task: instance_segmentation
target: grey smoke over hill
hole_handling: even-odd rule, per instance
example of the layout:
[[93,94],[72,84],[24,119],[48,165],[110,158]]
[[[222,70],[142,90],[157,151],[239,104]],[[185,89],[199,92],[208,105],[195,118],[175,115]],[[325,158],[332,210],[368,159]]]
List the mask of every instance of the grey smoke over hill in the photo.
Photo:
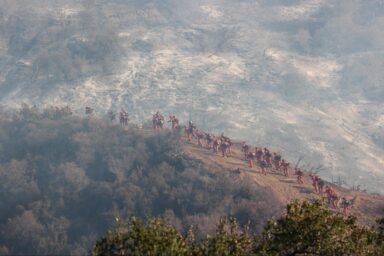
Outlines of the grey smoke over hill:
[[82,1],[29,1],[2,1],[0,9],[0,101],[6,107],[18,107],[22,103],[41,105],[70,105],[81,115],[85,105],[94,106],[98,115],[105,115],[108,109],[128,109],[134,122],[141,122],[157,110],[178,115],[183,120],[190,118],[205,129],[216,132],[226,131],[231,136],[284,152],[293,162],[300,156],[305,156],[304,161],[307,166],[325,165],[320,174],[326,177],[337,176],[345,177],[350,185],[361,184],[366,188],[384,192],[380,186],[384,180],[384,74],[382,70],[384,62],[384,3],[380,0],[343,0],[339,1],[323,0],[244,0],[240,1],[218,0],[100,1],[96,0]]

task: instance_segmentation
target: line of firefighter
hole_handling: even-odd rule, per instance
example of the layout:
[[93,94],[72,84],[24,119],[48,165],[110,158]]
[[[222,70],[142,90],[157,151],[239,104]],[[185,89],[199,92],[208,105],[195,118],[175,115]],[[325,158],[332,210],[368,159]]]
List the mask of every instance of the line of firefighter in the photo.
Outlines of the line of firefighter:
[[[244,157],[248,162],[250,168],[254,168],[255,162],[261,167],[262,174],[267,175],[267,169],[270,168],[278,171],[282,170],[284,175],[288,177],[289,176],[290,164],[287,160],[283,159],[280,154],[273,152],[266,148],[255,147],[253,152],[250,150],[250,146],[245,143],[247,142],[242,142],[241,147]],[[188,142],[191,141],[193,137],[197,139],[198,146],[203,147],[204,141],[205,139],[206,148],[210,150],[213,149],[214,154],[219,154],[220,151],[222,157],[228,157],[232,154],[231,147],[233,144],[230,138],[226,137],[223,133],[219,136],[201,131],[194,125],[192,121],[189,121],[187,125],[184,126],[184,134]],[[344,216],[348,216],[351,205],[352,207],[352,202],[344,197],[340,199],[335,190],[331,186],[325,185],[325,182],[318,175],[310,174],[316,193],[323,194],[325,193],[328,201],[328,204],[335,208],[337,208],[341,200],[340,206],[342,207]],[[293,168],[299,184],[304,184],[304,173],[302,169],[297,166]],[[167,122],[172,122],[172,128],[177,130],[180,126],[176,116],[170,116],[170,120]]]
[[[241,142],[241,148],[245,159],[248,163],[250,168],[254,167],[256,162],[261,169],[262,174],[267,175],[267,168],[275,169],[277,171],[283,171],[284,176],[288,177],[290,169],[291,169],[290,164],[287,160],[283,159],[281,155],[266,148],[256,147],[252,151],[250,146],[245,143],[247,142]],[[198,146],[204,147],[204,139],[205,141],[205,146],[208,150],[212,149],[215,154],[219,154],[220,151],[222,157],[228,157],[232,154],[231,149],[233,144],[231,139],[227,137],[223,133],[219,136],[215,136],[214,134],[203,132],[194,125],[192,121],[189,121],[184,127],[184,134],[188,142],[192,142],[192,138],[196,138]],[[325,181],[319,176],[314,174],[308,174],[312,181],[312,184],[316,193],[323,194],[325,193],[328,203],[336,209],[340,201],[340,198],[332,187],[328,185],[325,185]],[[164,116],[157,111],[152,117],[152,129],[157,130],[162,129],[164,124]],[[341,200],[341,206],[343,209],[343,214],[347,216],[352,205],[351,201],[343,197]],[[129,118],[127,112],[122,109],[119,114],[119,120],[122,127],[127,126]],[[300,184],[304,184],[303,175],[304,177],[304,172],[297,165],[294,169],[294,174],[297,175],[297,182]],[[181,129],[179,121],[174,115],[170,115],[168,121],[171,125],[172,129]],[[109,111],[108,116],[113,125],[115,123],[116,115],[113,111]],[[85,110],[87,116],[93,115],[93,109],[87,106]]]

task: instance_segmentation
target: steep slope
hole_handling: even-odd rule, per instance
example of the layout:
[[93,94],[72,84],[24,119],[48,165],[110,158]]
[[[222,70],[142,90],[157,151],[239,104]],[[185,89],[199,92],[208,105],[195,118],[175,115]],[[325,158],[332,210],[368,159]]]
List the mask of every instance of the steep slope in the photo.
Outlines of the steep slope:
[[5,0],[0,7],[0,102],[7,107],[17,107],[24,103],[35,105],[70,105],[78,113],[82,113],[85,105],[93,105],[98,115],[103,116],[110,109],[128,108],[132,120],[139,122],[158,109],[176,115],[185,120],[191,119],[207,130],[218,132],[225,129],[229,135],[257,144],[268,145],[284,152],[292,162],[299,156],[306,156],[304,162],[324,165],[325,170],[322,175],[328,178],[340,176],[351,185],[360,185],[369,190],[383,192],[381,185],[384,181],[384,126],[383,111],[384,107],[383,66],[384,43],[382,33],[384,9],[382,1],[348,0],[337,1],[327,0],[244,0],[235,2],[227,0],[182,0],[114,1],[94,0],[82,2],[71,0],[47,1]]
[[[240,224],[251,222],[250,228],[256,232],[262,230],[266,220],[280,215],[286,203],[295,199],[306,200],[320,197],[314,193],[307,178],[303,186],[296,184],[294,177],[287,178],[277,174],[261,175],[259,169],[249,169],[241,157],[241,152],[236,145],[233,151],[234,155],[228,158],[223,158],[193,144],[185,142],[178,131],[167,129],[155,131],[132,124],[127,127],[120,127],[94,117],[82,118],[71,115],[67,108],[51,108],[40,111],[36,108],[24,108],[17,112],[9,113],[0,111],[0,214],[0,254],[73,255],[85,255],[96,239],[116,224],[116,220],[123,220],[133,215],[142,218],[149,216],[164,216],[178,229],[185,232],[190,225],[199,228],[198,236],[212,232],[219,217],[231,215],[236,217]],[[363,225],[371,225],[384,207],[384,197],[351,191],[336,186],[338,194],[356,198],[352,211]]]
[[[262,174],[259,167],[250,168],[245,160],[239,147],[235,148],[232,156],[228,158],[217,155],[210,151],[193,144],[186,142],[183,147],[186,154],[192,158],[201,161],[208,169],[214,173],[224,173],[234,179],[239,180],[250,180],[256,185],[273,190],[274,195],[280,203],[282,207],[293,200],[310,200],[317,199],[321,200],[325,199],[325,195],[320,195],[314,191],[309,174],[305,171],[304,181],[303,185],[297,184],[296,177],[292,173],[290,177],[285,177],[281,172],[270,172],[266,175]],[[331,183],[327,182],[327,184],[335,188],[339,196],[348,198],[354,200],[354,204],[350,212],[357,217],[360,223],[368,226],[375,224],[375,220],[382,216],[384,208],[384,197],[376,194],[370,194],[363,192],[355,191],[341,187]],[[336,211],[341,211],[341,209],[335,209],[330,207]],[[241,170],[239,173],[234,170]]]
[[199,236],[213,231],[216,222],[223,216],[234,215],[242,225],[252,220],[252,230],[260,231],[269,217],[278,215],[280,204],[275,198],[272,190],[246,181],[236,182],[222,173],[209,172],[206,166],[186,155],[180,155],[179,134],[166,130],[158,133],[132,126],[125,130],[96,119],[85,119],[69,116],[67,112],[51,109],[39,114],[32,109],[25,109],[18,114],[6,115],[0,112],[0,209],[0,254],[13,255],[86,255],[95,240],[116,224],[115,219],[125,220],[132,216],[143,218],[150,216],[166,218],[181,231],[185,231],[190,226],[199,227]]

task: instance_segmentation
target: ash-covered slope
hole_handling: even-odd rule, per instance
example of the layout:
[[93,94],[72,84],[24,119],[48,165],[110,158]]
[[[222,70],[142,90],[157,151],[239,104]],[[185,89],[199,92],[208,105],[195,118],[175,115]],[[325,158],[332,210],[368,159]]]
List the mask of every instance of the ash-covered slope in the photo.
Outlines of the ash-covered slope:
[[190,1],[184,0],[150,1],[86,1],[81,4],[77,1],[19,1],[6,1],[1,7],[0,74],[1,103],[14,108],[24,102],[39,105],[70,105],[81,114],[85,105],[93,106],[99,115],[105,115],[108,109],[119,109],[123,107],[131,113],[132,120],[139,122],[157,110],[177,115],[183,120],[192,119],[206,130],[217,132],[225,130],[229,135],[285,152],[293,163],[301,154],[308,165],[324,164],[323,177],[342,176],[350,185],[361,184],[366,188],[378,191],[384,179],[384,127],[384,104],[383,67],[384,43],[381,30],[384,24],[384,7],[382,1],[278,0],[245,1],[209,0]]

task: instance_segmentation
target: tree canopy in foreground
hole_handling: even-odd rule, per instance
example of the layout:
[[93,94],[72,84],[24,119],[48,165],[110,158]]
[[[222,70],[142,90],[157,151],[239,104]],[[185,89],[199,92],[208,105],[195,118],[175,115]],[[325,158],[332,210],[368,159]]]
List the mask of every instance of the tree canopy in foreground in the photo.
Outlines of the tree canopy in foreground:
[[119,223],[114,231],[110,231],[96,243],[92,251],[92,255],[288,255],[383,255],[384,251],[383,233],[384,225],[384,219],[378,220],[378,227],[367,228],[358,226],[355,217],[351,216],[347,218],[338,213],[334,213],[319,202],[302,202],[296,201],[287,205],[285,215],[276,220],[271,220],[260,235],[251,232],[248,226],[240,227],[235,218],[221,219],[217,225],[216,232],[201,239],[195,239],[192,228],[185,234],[180,233],[163,219],[154,218],[144,222],[136,218],[131,218],[126,224]]

